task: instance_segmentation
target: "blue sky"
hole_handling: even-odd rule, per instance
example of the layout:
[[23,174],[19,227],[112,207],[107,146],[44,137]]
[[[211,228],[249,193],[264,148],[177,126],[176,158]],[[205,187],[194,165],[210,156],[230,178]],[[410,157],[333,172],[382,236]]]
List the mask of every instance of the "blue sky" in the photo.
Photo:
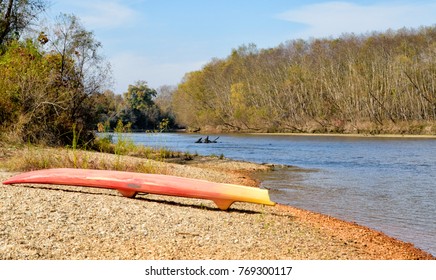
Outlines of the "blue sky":
[[113,91],[120,94],[126,91],[128,86],[138,80],[146,80],[152,89],[164,85],[177,85],[187,72],[198,70],[213,58],[226,58],[232,50],[244,44],[254,43],[260,48],[274,47],[288,40],[300,38],[304,39],[334,36],[335,37],[347,32],[359,34],[371,31],[383,31],[389,28],[416,27],[436,24],[436,0],[431,1],[409,0],[381,1],[358,0],[332,1],[259,0],[75,0],[52,0],[48,16],[53,18],[62,12],[77,15],[88,30],[94,32],[97,40],[103,44],[103,54],[111,64],[114,81]]

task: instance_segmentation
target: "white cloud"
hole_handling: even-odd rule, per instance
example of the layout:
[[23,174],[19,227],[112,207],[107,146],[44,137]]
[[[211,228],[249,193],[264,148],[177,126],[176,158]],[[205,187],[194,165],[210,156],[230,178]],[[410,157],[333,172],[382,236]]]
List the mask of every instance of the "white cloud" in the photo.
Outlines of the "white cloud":
[[126,91],[129,85],[134,83],[135,81],[142,80],[146,81],[151,88],[157,88],[163,85],[177,85],[181,80],[185,73],[201,69],[201,68],[207,61],[189,62],[167,63],[156,61],[154,61],[149,57],[139,54],[128,52],[111,57],[110,61],[112,68],[113,75],[115,78],[115,87],[114,89],[116,93],[122,93]]
[[139,16],[138,12],[130,7],[125,3],[116,0],[106,1],[101,1],[77,0],[75,1],[70,1],[67,3],[62,3],[62,7],[65,9],[76,12],[86,26],[93,29],[104,28],[110,29],[111,28],[125,26],[133,23]]
[[305,38],[312,37],[319,37],[336,36],[345,33],[349,33],[353,32],[357,34],[372,31],[383,31],[390,28],[395,29],[406,27],[418,27],[424,25],[432,25],[436,23],[436,3],[423,3],[403,4],[384,2],[386,3],[376,3],[368,5],[363,5],[347,2],[327,2],[323,3],[307,5],[281,13],[277,18],[296,23],[302,24],[306,27],[296,36]]

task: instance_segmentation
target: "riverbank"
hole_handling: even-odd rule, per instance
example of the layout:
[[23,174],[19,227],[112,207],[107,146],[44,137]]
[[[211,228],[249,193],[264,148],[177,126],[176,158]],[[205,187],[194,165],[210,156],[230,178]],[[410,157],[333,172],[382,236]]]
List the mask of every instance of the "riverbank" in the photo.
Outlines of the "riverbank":
[[263,135],[294,136],[303,136],[326,137],[355,137],[357,138],[361,137],[378,138],[398,138],[405,139],[409,138],[414,139],[436,139],[436,135],[432,135],[428,134],[427,135],[415,134],[367,134],[347,133],[247,133],[253,135]]
[[[228,211],[219,211],[212,202],[203,200],[143,194],[134,199],[128,199],[111,190],[76,188],[78,187],[28,184],[23,186],[6,186],[0,184],[0,215],[3,221],[0,226],[0,259],[376,259],[435,259],[431,255],[416,248],[411,244],[402,242],[365,227],[323,215],[283,205],[267,206],[236,202]],[[151,172],[246,185],[255,187],[259,185],[252,177],[253,172],[268,172],[269,166],[209,157],[196,157],[192,160],[180,160],[172,163],[132,157],[81,151],[76,157],[76,163],[85,158],[90,166],[106,166],[112,162],[122,162],[123,166],[131,168],[139,165],[148,167]],[[63,149],[42,149],[33,152],[33,156],[45,154],[60,158],[63,152],[74,163],[74,153],[80,152]],[[15,164],[13,158],[21,158],[21,150],[0,153],[3,161]],[[17,173],[4,170],[0,172],[0,182]]]

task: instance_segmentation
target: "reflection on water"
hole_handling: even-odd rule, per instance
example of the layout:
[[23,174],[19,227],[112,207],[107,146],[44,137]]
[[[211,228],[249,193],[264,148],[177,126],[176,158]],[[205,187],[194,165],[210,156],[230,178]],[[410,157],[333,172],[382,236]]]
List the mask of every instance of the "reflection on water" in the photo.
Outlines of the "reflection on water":
[[130,134],[133,142],[150,146],[163,147],[205,155],[223,155],[228,158],[263,163],[273,163],[279,165],[289,165],[293,167],[278,168],[273,172],[262,175],[262,186],[269,189],[273,200],[277,202],[331,215],[343,219],[371,227],[408,242],[436,255],[436,139],[375,138],[331,137],[264,135],[221,135],[217,144],[195,144],[196,139],[205,135],[189,134]]

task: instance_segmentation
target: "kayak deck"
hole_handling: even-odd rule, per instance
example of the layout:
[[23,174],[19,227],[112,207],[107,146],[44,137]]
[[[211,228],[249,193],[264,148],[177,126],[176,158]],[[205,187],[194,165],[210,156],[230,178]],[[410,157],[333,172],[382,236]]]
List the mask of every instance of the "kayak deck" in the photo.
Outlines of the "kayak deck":
[[56,169],[46,169],[22,173],[8,179],[2,184],[20,184],[27,183],[50,184],[65,185],[112,189],[118,190],[123,196],[133,198],[138,192],[145,193],[212,200],[220,210],[226,210],[235,202],[245,202],[269,205],[276,205],[270,199],[268,190],[232,184],[219,183],[196,179],[167,175],[104,170],[61,168]]

